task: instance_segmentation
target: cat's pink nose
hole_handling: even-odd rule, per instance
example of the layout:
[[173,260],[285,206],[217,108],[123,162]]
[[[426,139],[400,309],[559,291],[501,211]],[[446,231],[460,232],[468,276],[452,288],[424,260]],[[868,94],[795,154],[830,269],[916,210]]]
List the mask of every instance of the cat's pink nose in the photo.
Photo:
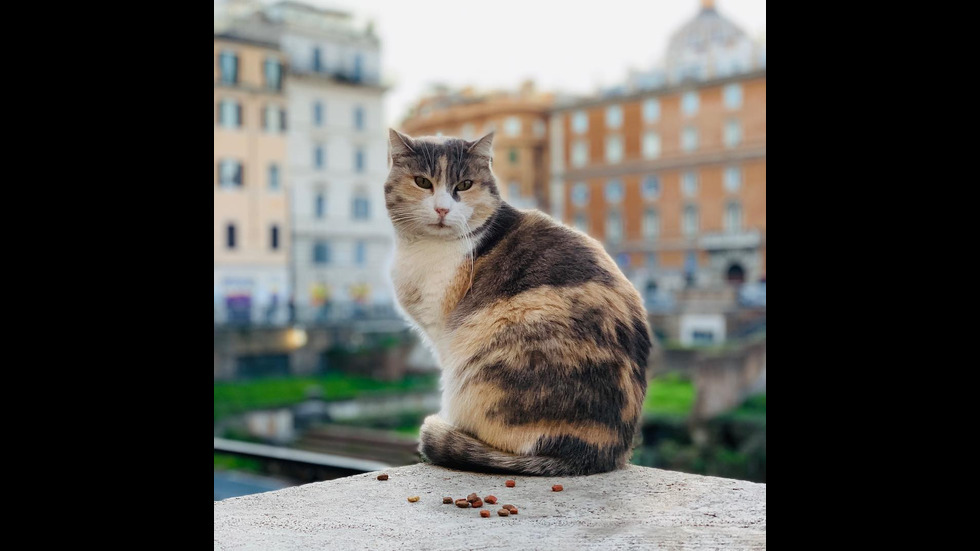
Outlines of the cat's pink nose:
[[434,209],[439,215],[440,217],[444,217],[448,214],[449,210],[448,208],[438,208],[438,207]]

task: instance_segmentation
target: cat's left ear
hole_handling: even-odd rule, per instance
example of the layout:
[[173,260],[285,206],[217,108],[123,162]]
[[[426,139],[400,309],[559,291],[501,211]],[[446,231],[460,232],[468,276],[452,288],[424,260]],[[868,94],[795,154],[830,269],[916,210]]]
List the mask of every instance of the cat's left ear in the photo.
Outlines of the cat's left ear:
[[473,142],[469,142],[468,152],[470,155],[486,157],[488,159],[492,159],[492,143],[494,135],[493,130],[481,138]]

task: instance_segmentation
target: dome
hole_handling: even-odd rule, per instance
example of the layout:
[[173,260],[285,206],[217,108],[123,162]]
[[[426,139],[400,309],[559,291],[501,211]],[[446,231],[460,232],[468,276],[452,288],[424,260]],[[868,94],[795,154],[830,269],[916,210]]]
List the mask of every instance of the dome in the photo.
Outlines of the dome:
[[684,25],[673,35],[668,45],[666,61],[669,81],[678,82],[689,79],[702,79],[729,74],[750,68],[752,59],[752,41],[742,29],[719,13],[713,0],[702,0],[702,6],[695,18]]

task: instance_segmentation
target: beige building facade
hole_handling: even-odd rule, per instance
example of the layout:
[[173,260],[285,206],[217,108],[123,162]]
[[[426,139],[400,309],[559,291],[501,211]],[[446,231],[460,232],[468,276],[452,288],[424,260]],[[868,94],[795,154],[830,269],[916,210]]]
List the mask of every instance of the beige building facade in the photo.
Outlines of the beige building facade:
[[277,323],[285,320],[291,291],[287,267],[291,233],[288,214],[289,198],[286,169],[286,130],[288,123],[284,91],[285,79],[285,58],[274,45],[224,36],[214,35],[214,149],[213,172],[214,214],[214,304],[215,323]]

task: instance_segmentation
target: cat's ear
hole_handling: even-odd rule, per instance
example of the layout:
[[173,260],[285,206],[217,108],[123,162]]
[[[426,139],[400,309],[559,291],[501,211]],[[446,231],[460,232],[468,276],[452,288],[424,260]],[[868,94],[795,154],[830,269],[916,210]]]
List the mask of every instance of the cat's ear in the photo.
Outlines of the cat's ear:
[[473,142],[470,142],[468,149],[468,153],[475,156],[481,156],[490,159],[492,156],[492,145],[494,134],[493,130],[481,138]]
[[393,158],[401,155],[405,155],[414,153],[414,142],[411,137],[402,134],[391,128],[389,130],[390,156]]

